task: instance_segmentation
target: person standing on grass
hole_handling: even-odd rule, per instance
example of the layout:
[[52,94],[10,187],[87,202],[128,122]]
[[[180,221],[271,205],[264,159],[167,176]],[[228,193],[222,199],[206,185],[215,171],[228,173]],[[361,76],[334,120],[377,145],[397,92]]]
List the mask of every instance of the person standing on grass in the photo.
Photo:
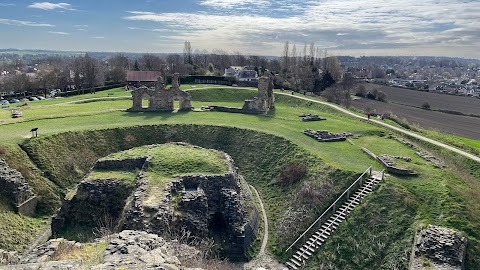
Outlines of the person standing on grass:
[[368,113],[367,116],[367,117],[369,121],[371,117],[371,113]]

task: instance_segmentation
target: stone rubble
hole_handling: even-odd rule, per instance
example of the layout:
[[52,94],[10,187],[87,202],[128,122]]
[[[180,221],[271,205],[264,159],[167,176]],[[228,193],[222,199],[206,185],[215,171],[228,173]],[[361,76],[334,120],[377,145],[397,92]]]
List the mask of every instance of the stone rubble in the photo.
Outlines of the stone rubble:
[[463,270],[465,261],[467,243],[467,239],[454,230],[437,226],[429,225],[427,228],[417,233],[414,243],[412,256],[410,266],[410,270],[430,269],[435,270]]
[[313,121],[322,121],[327,119],[320,116],[316,114],[305,113],[300,115],[302,121],[306,122]]
[[321,142],[330,142],[345,141],[347,137],[352,136],[352,134],[347,132],[340,133],[334,134],[336,133],[331,133],[325,130],[321,130],[315,131],[311,129],[306,129],[303,133],[310,137],[311,137]]
[[[189,257],[193,258],[200,253],[197,249],[180,244],[174,241],[168,242],[158,235],[140,231],[125,230],[117,234],[107,236],[102,239],[98,239],[95,241],[107,241],[107,247],[103,254],[103,259],[101,263],[90,266],[78,259],[63,260],[59,261],[61,255],[67,255],[76,250],[82,249],[86,245],[76,242],[66,240],[62,238],[57,239],[53,239],[42,245],[37,247],[29,254],[18,261],[2,262],[10,265],[0,266],[0,270],[20,269],[25,270],[37,270],[78,269],[101,270],[134,269],[195,270],[203,270],[199,268],[185,268],[176,256]],[[0,258],[4,257],[4,251],[0,250]]]
[[436,167],[441,168],[445,168],[446,166],[443,161],[442,161],[429,153],[425,151],[424,151],[415,145],[403,139],[396,137],[392,137],[401,143],[411,148],[416,151],[416,154],[422,158],[434,164]]

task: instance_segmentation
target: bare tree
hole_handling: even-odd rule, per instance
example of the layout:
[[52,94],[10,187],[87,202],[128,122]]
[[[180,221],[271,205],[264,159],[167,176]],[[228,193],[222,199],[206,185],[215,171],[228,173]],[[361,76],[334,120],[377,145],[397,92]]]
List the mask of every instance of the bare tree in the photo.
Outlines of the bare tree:
[[330,56],[324,59],[325,65],[325,70],[330,72],[330,73],[335,81],[339,82],[341,80],[342,76],[342,69],[338,60],[337,57],[333,56]]
[[141,64],[141,70],[152,71],[160,71],[166,62],[163,59],[156,55],[152,54],[144,54],[140,60]]
[[107,74],[109,80],[116,82],[124,82],[126,79],[126,72],[128,69],[129,65],[129,61],[128,57],[122,54],[116,54],[107,60],[109,66],[109,70]]
[[185,41],[184,44],[183,54],[184,60],[184,64],[188,64],[192,65],[193,64],[192,57],[192,50],[191,43],[189,41]]
[[289,52],[289,43],[290,42],[286,41],[284,47],[284,49],[282,57],[282,74],[283,72],[285,76],[287,72],[288,72],[290,59]]

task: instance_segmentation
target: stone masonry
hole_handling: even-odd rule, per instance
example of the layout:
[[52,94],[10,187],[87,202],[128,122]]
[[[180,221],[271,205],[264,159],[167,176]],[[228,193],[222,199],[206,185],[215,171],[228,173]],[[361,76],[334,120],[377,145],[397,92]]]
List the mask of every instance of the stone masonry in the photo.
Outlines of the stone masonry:
[[[192,109],[191,102],[192,98],[190,94],[180,89],[179,80],[179,73],[174,73],[172,80],[172,86],[169,90],[165,88],[162,77],[159,76],[156,88],[149,88],[144,86],[136,88],[132,91],[133,105],[128,111],[134,112],[145,111],[174,111],[174,101],[179,99],[180,106],[179,110],[188,110]],[[148,99],[148,107],[144,108],[142,105],[142,100],[146,98]]]
[[206,238],[212,234],[212,225],[218,219],[225,224],[221,235],[222,241],[229,244],[222,247],[224,251],[223,255],[233,260],[245,260],[245,249],[256,239],[258,228],[258,211],[252,201],[252,195],[245,182],[238,173],[231,157],[226,154],[222,153],[229,167],[228,173],[220,175],[205,175],[199,174],[182,176],[175,179],[167,185],[162,197],[155,201],[147,202],[146,193],[148,182],[141,184],[135,191],[129,208],[126,213],[124,229],[145,231],[161,235],[168,233],[174,235],[189,231],[193,237]]
[[29,186],[22,174],[16,170],[9,167],[7,163],[4,159],[0,159],[0,193],[7,198],[8,198],[15,208],[16,211],[22,215],[31,216],[34,214],[38,199]]
[[465,268],[464,264],[465,260],[467,243],[467,239],[454,230],[437,226],[429,225],[427,228],[417,233],[414,242],[410,265],[410,270],[464,270]]
[[274,96],[273,91],[274,86],[272,78],[268,76],[264,76],[259,78],[258,87],[258,93],[257,97],[256,97],[251,100],[245,100],[244,106],[243,106],[242,110],[249,113],[265,113],[274,108],[274,104],[275,100]]
[[[168,237],[174,237],[180,233],[189,232],[192,237],[207,238],[218,231],[223,244],[221,244],[224,256],[234,260],[245,260],[245,250],[256,238],[258,227],[258,212],[253,202],[252,195],[246,183],[238,173],[231,157],[220,151],[228,166],[228,173],[217,175],[208,175],[198,174],[176,177],[169,182],[164,189],[156,191],[160,195],[147,198],[148,192],[151,187],[146,176],[145,172],[154,157],[147,157],[136,159],[126,159],[124,163],[117,161],[99,160],[94,168],[110,169],[140,167],[140,161],[145,161],[134,183],[127,184],[114,179],[96,180],[85,180],[80,183],[73,198],[63,204],[60,213],[52,220],[52,230],[54,234],[69,224],[77,224],[94,228],[99,226],[106,217],[114,223],[112,227],[117,230],[133,230],[142,231]],[[182,145],[188,145],[183,143],[175,143]]]

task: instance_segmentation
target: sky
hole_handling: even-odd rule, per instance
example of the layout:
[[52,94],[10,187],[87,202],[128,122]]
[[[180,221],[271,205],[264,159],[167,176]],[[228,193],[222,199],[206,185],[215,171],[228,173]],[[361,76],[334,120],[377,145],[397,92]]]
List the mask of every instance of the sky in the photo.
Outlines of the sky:
[[194,51],[221,49],[230,53],[239,52],[246,55],[281,56],[286,41],[297,46],[297,52],[302,52],[305,44],[315,43],[319,48],[328,50],[329,54],[358,56],[367,55],[423,55],[480,58],[480,0],[266,0],[62,0],[58,2],[39,2],[23,0],[0,0],[0,48],[37,49],[72,51],[93,51],[163,53],[182,52],[185,41],[189,41]]

